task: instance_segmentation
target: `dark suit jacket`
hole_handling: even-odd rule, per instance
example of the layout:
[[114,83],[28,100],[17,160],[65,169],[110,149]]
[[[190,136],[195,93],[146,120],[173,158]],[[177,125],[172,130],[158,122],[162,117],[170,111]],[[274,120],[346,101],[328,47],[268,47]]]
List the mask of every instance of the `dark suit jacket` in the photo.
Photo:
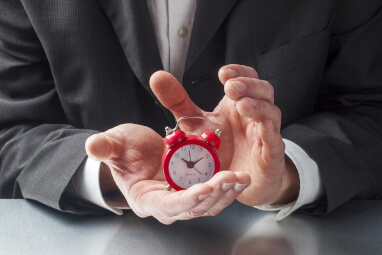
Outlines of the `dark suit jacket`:
[[[199,0],[194,23],[184,76],[182,83],[195,103],[205,110],[212,110],[223,97],[223,87],[217,79],[217,70],[225,64],[236,63],[255,67],[262,79],[269,80],[275,89],[275,101],[282,111],[282,135],[302,147],[318,164],[326,195],[315,204],[304,207],[308,213],[325,213],[354,198],[380,198],[382,193],[382,49],[382,1],[361,1],[291,0],[287,1],[239,0]],[[146,1],[120,0],[0,0],[0,196],[4,198],[24,198],[36,200],[54,208],[82,213],[96,210],[94,206],[71,202],[66,197],[65,189],[76,170],[85,158],[84,142],[90,134],[107,129],[122,123],[137,123],[149,126],[163,134],[163,128],[174,120],[160,105],[150,91],[148,82],[151,74],[162,67],[155,36]]]

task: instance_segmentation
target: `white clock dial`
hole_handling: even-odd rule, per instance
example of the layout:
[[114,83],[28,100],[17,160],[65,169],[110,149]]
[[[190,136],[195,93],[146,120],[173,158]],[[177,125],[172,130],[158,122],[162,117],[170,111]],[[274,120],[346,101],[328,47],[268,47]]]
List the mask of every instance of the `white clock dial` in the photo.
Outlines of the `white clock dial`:
[[213,174],[215,170],[215,163],[213,157],[209,151],[205,148],[199,145],[191,144],[179,148],[172,156],[169,163],[169,173],[172,180],[179,186],[186,189],[197,183],[202,183],[207,181],[212,178]]

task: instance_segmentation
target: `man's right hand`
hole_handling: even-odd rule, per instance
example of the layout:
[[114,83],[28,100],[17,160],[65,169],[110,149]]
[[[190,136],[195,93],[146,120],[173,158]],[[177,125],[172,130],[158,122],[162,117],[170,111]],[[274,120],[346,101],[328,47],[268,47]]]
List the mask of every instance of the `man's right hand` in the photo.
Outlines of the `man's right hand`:
[[243,187],[250,185],[250,178],[248,174],[240,172],[223,171],[217,174],[208,182],[195,185],[186,190],[178,191],[164,191],[167,184],[160,166],[161,159],[164,148],[162,137],[150,128],[133,124],[123,124],[102,133],[89,137],[86,143],[86,151],[89,157],[102,162],[109,168],[116,184],[131,208],[138,216],[143,217],[153,216],[164,224],[170,224],[178,220],[185,220],[198,217],[216,215],[227,206],[232,203],[241,192]]

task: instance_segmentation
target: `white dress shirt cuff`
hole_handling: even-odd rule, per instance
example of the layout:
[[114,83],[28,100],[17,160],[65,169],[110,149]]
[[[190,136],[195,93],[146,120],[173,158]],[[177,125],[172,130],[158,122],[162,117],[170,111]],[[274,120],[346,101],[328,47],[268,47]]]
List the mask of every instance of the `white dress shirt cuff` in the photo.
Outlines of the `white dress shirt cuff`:
[[298,171],[300,182],[300,188],[299,195],[296,201],[283,205],[266,205],[256,206],[255,208],[266,211],[279,211],[276,217],[277,220],[281,220],[288,216],[295,211],[301,207],[307,204],[311,203],[315,201],[319,198],[323,191],[321,180],[316,162],[310,158],[304,150],[296,144],[286,139],[283,139],[286,148],[285,153],[292,161],[295,165]]
[[76,196],[82,199],[92,203],[106,209],[116,214],[121,215],[124,213],[121,209],[128,209],[128,206],[122,207],[112,207],[114,201],[106,201],[102,194],[100,186],[100,162],[94,160],[88,157],[80,166],[76,173],[72,179],[70,186],[71,192]]

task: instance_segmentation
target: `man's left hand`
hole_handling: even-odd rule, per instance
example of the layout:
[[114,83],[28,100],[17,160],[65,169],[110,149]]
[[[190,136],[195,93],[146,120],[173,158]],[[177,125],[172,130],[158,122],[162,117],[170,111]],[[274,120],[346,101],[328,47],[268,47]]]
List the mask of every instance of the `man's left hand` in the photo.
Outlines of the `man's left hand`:
[[[297,171],[292,162],[285,155],[285,147],[280,133],[281,123],[281,111],[274,103],[274,95],[273,86],[268,82],[260,79],[256,71],[252,68],[240,65],[228,65],[221,68],[218,74],[220,80],[224,86],[225,95],[213,112],[205,112],[193,103],[184,89],[174,77],[167,72],[159,71],[153,74],[150,81],[150,85],[154,93],[163,105],[173,113],[176,119],[185,116],[196,115],[208,118],[215,129],[219,128],[222,132],[222,146],[218,153],[221,161],[222,170],[241,171],[248,173],[251,178],[251,185],[244,190],[237,198],[242,203],[252,206],[268,204],[283,204],[296,200],[299,190],[299,179]],[[189,119],[180,124],[183,131],[201,134],[208,129],[206,123],[193,119]]]

